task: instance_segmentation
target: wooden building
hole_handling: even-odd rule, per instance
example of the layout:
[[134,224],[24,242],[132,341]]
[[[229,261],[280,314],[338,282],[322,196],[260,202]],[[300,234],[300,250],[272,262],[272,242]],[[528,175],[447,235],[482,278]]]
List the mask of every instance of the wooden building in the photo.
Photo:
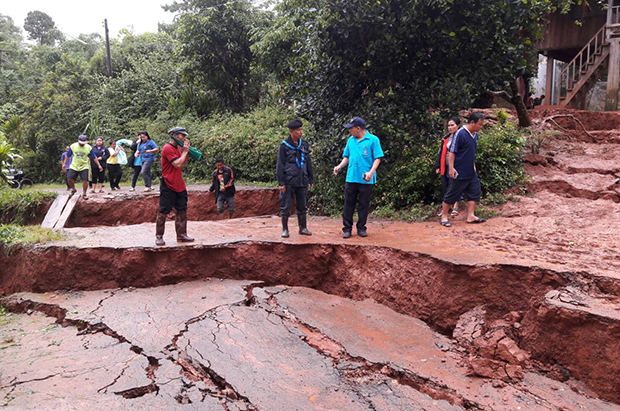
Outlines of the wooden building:
[[[587,93],[601,77],[607,74],[607,92],[605,106],[605,110],[618,110],[618,90],[620,79],[620,0],[609,0],[609,7],[605,10],[592,1],[589,7],[577,6],[568,14],[555,13],[551,16],[542,41],[539,46],[540,52],[547,57],[546,78],[546,95],[550,104],[584,109]],[[556,72],[556,60],[565,63],[560,71]],[[577,20],[582,21],[581,25],[575,24]]]

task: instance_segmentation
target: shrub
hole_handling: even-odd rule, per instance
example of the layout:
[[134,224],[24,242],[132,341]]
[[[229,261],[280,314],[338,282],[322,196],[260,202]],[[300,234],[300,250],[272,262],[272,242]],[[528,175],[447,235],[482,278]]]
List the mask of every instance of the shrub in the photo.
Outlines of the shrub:
[[[282,106],[271,106],[257,109],[245,115],[219,115],[198,125],[197,135],[191,143],[201,150],[206,162],[211,163],[207,169],[203,163],[190,162],[186,170],[186,176],[198,180],[210,180],[211,173],[215,166],[213,161],[218,157],[222,157],[227,165],[233,168],[236,178],[260,182],[276,182],[275,170],[278,147],[282,140],[288,138],[288,130],[285,125],[295,117],[292,111]],[[312,127],[305,122],[304,127],[304,138],[312,136]]]
[[506,122],[505,124],[496,126],[483,130],[480,134],[477,151],[476,165],[482,187],[483,195],[505,191],[521,183],[525,174],[522,161],[523,149],[526,140],[516,123]]
[[504,125],[510,116],[504,109],[501,109],[496,111],[496,116],[497,120],[500,125]]

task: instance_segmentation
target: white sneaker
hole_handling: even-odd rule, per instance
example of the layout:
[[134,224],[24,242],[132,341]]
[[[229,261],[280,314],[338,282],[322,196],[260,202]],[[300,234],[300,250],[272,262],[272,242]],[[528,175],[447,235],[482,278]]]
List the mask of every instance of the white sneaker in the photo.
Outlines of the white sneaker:
[[142,191],[146,192],[149,192],[153,190],[151,189],[153,188],[147,187]]
[[128,190],[131,191],[135,191],[135,189],[136,188],[132,187]]

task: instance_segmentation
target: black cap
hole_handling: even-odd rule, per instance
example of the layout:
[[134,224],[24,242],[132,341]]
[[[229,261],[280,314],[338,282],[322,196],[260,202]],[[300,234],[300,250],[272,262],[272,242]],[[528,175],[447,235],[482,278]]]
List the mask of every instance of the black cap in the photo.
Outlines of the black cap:
[[301,120],[297,119],[290,121],[287,125],[288,128],[292,130],[293,129],[297,129],[303,126],[303,124]]
[[358,117],[353,117],[348,124],[344,125],[345,128],[350,128],[356,126],[358,126],[362,128],[365,128],[366,124],[364,120],[362,118]]
[[172,135],[177,134],[182,134],[186,135],[190,134],[186,131],[186,129],[182,127],[174,127],[168,131],[168,134]]

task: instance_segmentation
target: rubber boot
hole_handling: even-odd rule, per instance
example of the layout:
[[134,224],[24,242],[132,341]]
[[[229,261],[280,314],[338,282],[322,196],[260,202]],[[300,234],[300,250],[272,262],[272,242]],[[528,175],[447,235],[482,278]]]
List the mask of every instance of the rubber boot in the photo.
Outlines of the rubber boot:
[[156,239],[155,244],[158,246],[164,246],[165,244],[163,237],[165,231],[165,227],[166,215],[161,213],[157,213],[156,226]]
[[175,225],[177,237],[177,241],[184,242],[193,242],[194,238],[187,236],[187,211],[177,211],[175,218]]
[[284,238],[288,238],[289,237],[288,222],[289,216],[283,216],[281,217],[282,223],[282,232],[281,236]]
[[307,228],[307,215],[305,214],[302,215],[298,214],[299,234],[304,235],[311,236],[312,234]]

